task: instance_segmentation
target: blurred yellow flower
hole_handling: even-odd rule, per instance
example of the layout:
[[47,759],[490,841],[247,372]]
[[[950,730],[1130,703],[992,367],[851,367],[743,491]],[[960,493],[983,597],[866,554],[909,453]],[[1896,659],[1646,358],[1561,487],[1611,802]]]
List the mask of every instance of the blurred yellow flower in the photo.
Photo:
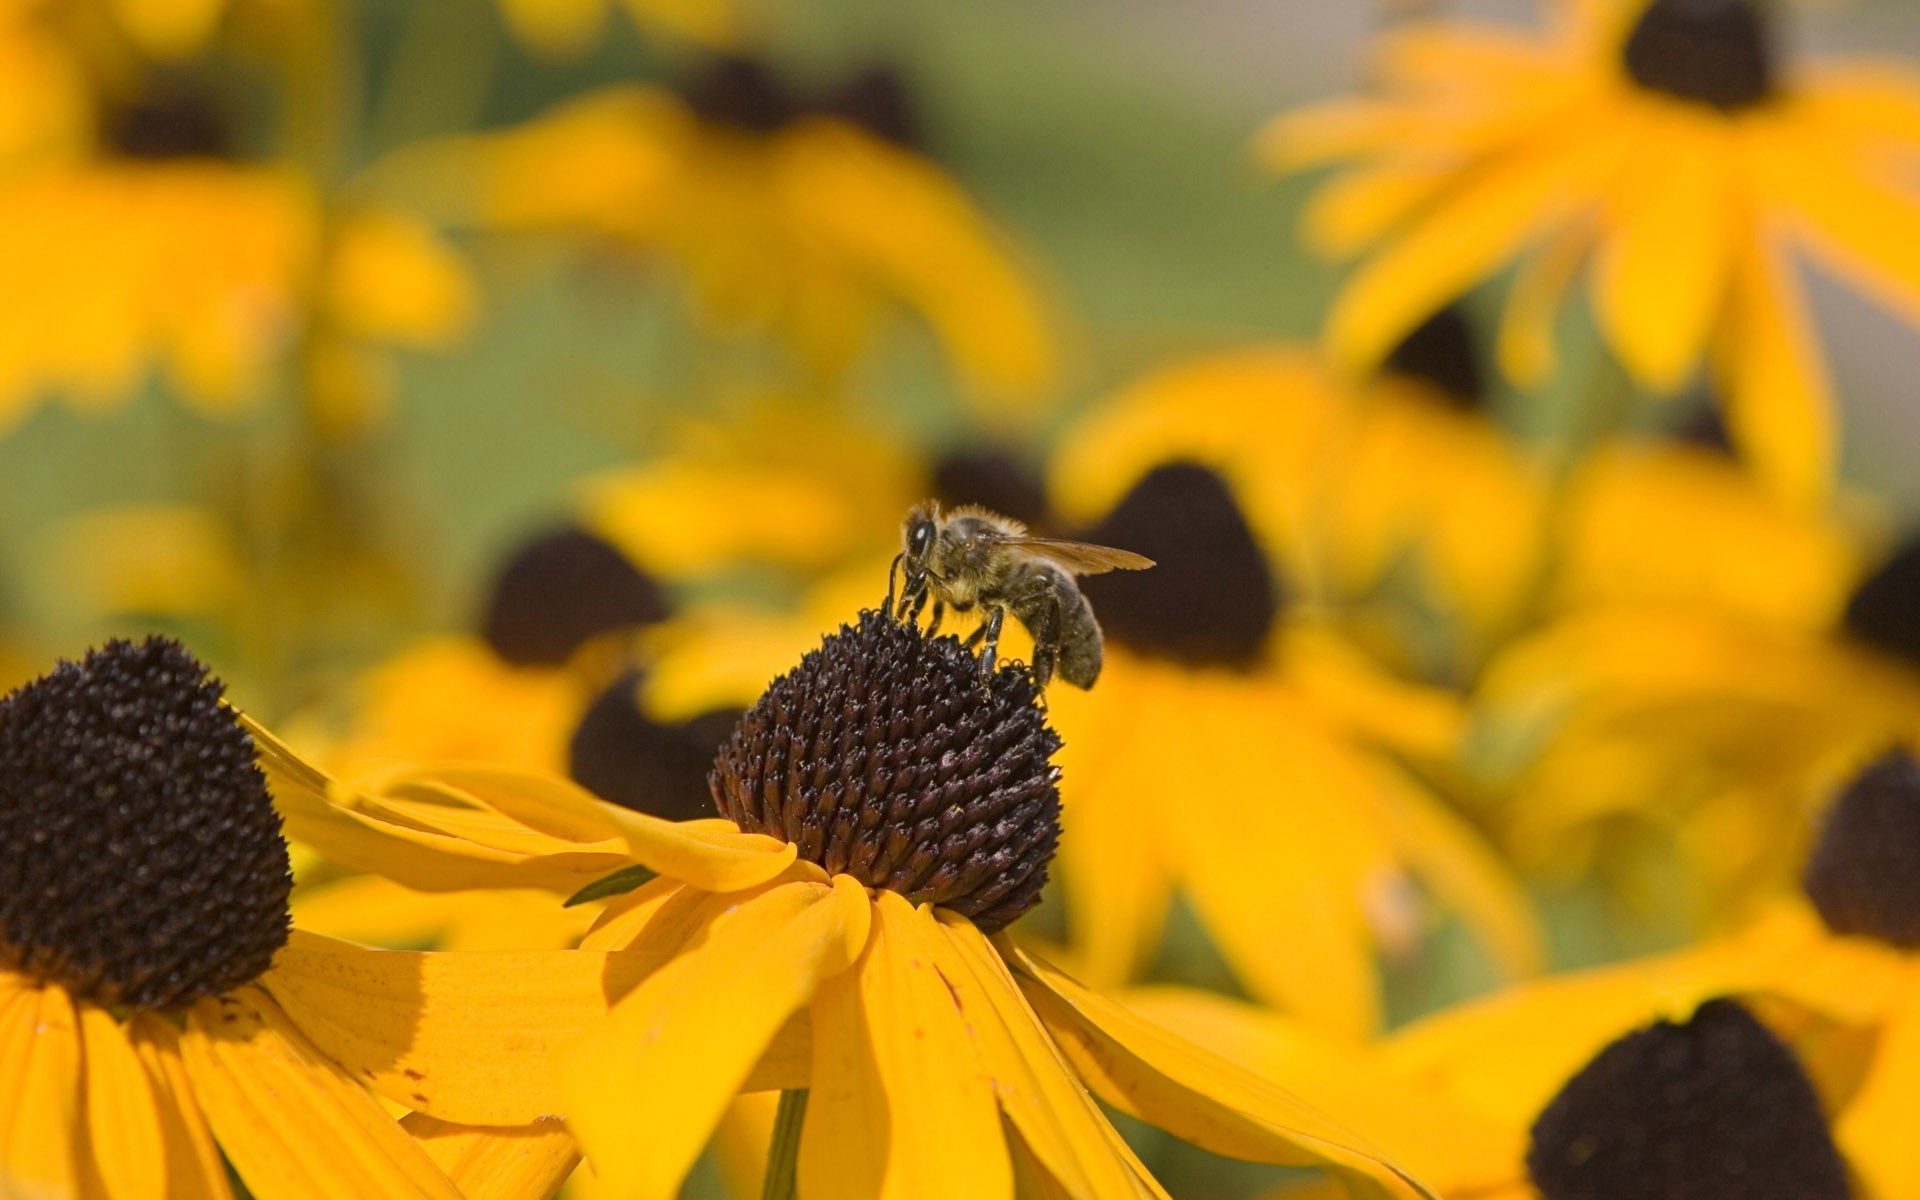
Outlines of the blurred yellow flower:
[[1623,605],[1577,611],[1511,644],[1491,663],[1474,696],[1474,728],[1467,761],[1496,799],[1496,835],[1525,869],[1565,880],[1596,870],[1638,911],[1663,911],[1692,929],[1726,922],[1778,887],[1803,852],[1806,817],[1856,764],[1896,739],[1920,735],[1920,681],[1908,671],[1817,632],[1777,628],[1697,605]]
[[1552,317],[1585,263],[1598,328],[1637,383],[1654,392],[1677,392],[1708,361],[1734,441],[1771,485],[1796,502],[1823,496],[1834,472],[1837,409],[1792,259],[1801,252],[1879,298],[1905,320],[1920,322],[1920,206],[1899,177],[1920,155],[1920,81],[1903,64],[1864,61],[1787,71],[1777,62],[1767,10],[1754,0],[1570,0],[1553,6],[1553,30],[1542,36],[1457,22],[1430,22],[1386,34],[1378,48],[1379,93],[1319,104],[1280,118],[1261,135],[1260,154],[1282,170],[1353,162],[1316,196],[1303,221],[1308,243],[1341,258],[1370,252],[1328,314],[1325,337],[1331,356],[1350,369],[1376,364],[1409,328],[1512,260],[1524,260],[1508,303],[1499,361],[1516,383],[1538,385],[1553,371]]
[[[1407,764],[1434,766],[1452,754],[1465,717],[1452,694],[1395,680],[1312,620],[1288,616],[1285,584],[1254,535],[1249,516],[1256,511],[1219,473],[1181,457],[1175,440],[1174,458],[1140,476],[1101,521],[1076,536],[1148,555],[1159,564],[1153,571],[1083,581],[1109,642],[1106,670],[1086,693],[1058,685],[1049,692],[1049,709],[1065,737],[1066,809],[1077,833],[1062,849],[1064,896],[1079,965],[1098,986],[1122,983],[1149,963],[1176,887],[1243,984],[1254,995],[1354,1037],[1370,1033],[1382,1020],[1377,960],[1414,957],[1429,921],[1428,898],[1465,921],[1499,970],[1521,974],[1537,966],[1536,930],[1526,901],[1496,858]],[[1101,460],[1116,474],[1132,465],[1121,455]]]
[[232,530],[213,509],[191,504],[104,505],[55,522],[40,537],[38,578],[57,582],[59,606],[97,618],[136,616],[207,617],[218,619],[230,614],[245,596],[245,567]]
[[712,332],[773,335],[822,379],[838,381],[866,350],[882,315],[899,308],[915,313],[929,325],[955,368],[995,416],[1016,417],[1050,384],[1055,364],[1052,326],[1030,272],[1008,241],[950,176],[923,157],[831,110],[816,110],[777,92],[763,68],[743,60],[726,60],[686,98],[655,88],[623,85],[580,97],[522,127],[416,147],[387,165],[394,186],[422,196],[447,219],[492,229],[566,232],[598,237],[665,260],[683,277],[696,320]]
[[[1072,430],[1053,457],[1049,492],[1063,519],[1088,525],[1118,502],[1123,491],[1155,465],[1180,460],[1205,464],[1231,483],[1254,532],[1304,602],[1350,618],[1411,569],[1416,605],[1442,615],[1449,627],[1454,668],[1524,616],[1540,573],[1550,494],[1545,469],[1474,407],[1472,348],[1456,317],[1442,317],[1411,339],[1399,365],[1360,389],[1342,385],[1310,350],[1285,346],[1256,347],[1209,356],[1153,372],[1105,402]],[[1405,630],[1398,630],[1406,657],[1420,657]],[[1405,602],[1377,608],[1405,613]]]

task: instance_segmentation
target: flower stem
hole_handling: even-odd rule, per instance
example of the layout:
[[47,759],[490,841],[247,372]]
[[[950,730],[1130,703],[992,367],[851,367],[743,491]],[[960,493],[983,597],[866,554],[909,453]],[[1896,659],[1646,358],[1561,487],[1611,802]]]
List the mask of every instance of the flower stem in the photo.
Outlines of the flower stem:
[[797,1163],[801,1133],[808,1097],[807,1089],[788,1089],[781,1093],[770,1143],[762,1200],[795,1200],[797,1193]]

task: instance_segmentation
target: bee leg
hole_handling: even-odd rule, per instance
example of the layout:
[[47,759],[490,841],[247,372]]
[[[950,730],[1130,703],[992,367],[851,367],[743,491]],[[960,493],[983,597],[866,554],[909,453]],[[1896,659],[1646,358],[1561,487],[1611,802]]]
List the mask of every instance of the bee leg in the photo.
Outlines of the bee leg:
[[932,615],[925,632],[927,637],[931,638],[936,635],[942,624],[946,610],[943,601],[935,600],[932,607]]
[[896,577],[905,556],[903,552],[895,555],[889,567],[886,597],[883,605],[882,614],[890,618],[895,617],[895,585]]
[[912,605],[906,609],[906,623],[917,625],[929,599],[930,589],[926,588],[923,581],[921,586],[912,593]]
[[983,682],[991,679],[996,669],[998,645],[1006,611],[1004,607],[994,606],[988,621],[981,627],[984,631],[984,643],[980,656],[981,675]]
[[1050,588],[1033,631],[1034,646],[1032,668],[1036,684],[1043,691],[1050,681],[1058,659],[1061,621],[1060,605],[1057,594]]
[[984,622],[974,629],[963,642],[964,648],[973,652],[979,648],[987,634],[988,624]]

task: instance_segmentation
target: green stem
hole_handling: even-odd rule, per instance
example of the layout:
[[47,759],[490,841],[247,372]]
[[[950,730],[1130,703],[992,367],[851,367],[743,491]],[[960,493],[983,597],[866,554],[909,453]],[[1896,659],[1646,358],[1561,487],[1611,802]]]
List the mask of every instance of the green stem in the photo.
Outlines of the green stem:
[[808,1097],[807,1089],[787,1089],[781,1093],[770,1143],[762,1200],[795,1200],[797,1193],[797,1163],[801,1133]]

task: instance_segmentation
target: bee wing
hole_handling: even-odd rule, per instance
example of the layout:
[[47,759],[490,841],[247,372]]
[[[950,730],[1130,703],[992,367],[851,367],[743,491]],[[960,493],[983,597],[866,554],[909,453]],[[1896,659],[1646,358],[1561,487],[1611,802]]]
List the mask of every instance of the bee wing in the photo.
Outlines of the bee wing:
[[1154,561],[1136,553],[1115,548],[1073,541],[1022,535],[1006,539],[1006,545],[1019,547],[1046,559],[1076,575],[1100,574],[1117,569],[1140,570],[1154,567]]

